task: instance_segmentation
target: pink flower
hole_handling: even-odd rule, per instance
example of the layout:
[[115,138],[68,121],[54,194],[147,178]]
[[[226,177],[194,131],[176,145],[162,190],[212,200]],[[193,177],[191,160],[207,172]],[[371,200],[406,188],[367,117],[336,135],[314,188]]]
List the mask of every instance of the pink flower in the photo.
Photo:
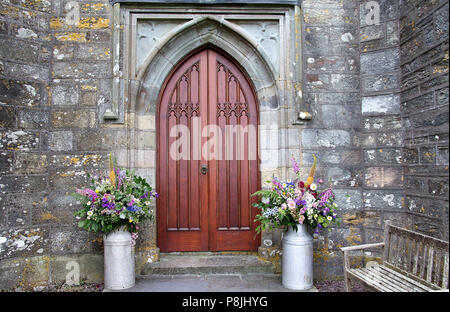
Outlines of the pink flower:
[[295,201],[290,198],[287,200],[287,204],[289,208],[290,209],[292,210],[296,208],[296,204]]
[[300,171],[300,170],[296,161],[293,156],[291,159],[293,165],[293,169],[296,174]]
[[303,224],[305,218],[304,215],[301,215],[299,218],[299,223],[302,224]]

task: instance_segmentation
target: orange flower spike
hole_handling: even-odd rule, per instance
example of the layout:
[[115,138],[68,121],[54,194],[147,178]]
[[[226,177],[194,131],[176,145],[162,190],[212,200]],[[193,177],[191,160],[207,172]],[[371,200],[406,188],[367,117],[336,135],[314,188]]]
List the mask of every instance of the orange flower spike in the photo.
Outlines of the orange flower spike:
[[314,177],[317,161],[316,156],[313,154],[314,161],[309,173],[309,175],[305,183],[305,186],[307,186],[313,183],[314,179]]
[[109,176],[111,183],[114,186],[116,186],[116,178],[114,170],[114,166],[113,165],[111,153],[110,152],[109,159],[110,157],[109,161],[109,165],[110,169]]

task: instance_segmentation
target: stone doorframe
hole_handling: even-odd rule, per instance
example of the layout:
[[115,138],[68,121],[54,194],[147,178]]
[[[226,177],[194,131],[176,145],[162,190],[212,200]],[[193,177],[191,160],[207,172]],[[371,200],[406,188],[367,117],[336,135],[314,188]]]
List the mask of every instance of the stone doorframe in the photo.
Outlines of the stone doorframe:
[[[287,178],[291,154],[300,155],[299,129],[291,124],[297,118],[296,103],[299,94],[296,90],[299,84],[301,73],[301,57],[296,49],[298,37],[294,35],[297,21],[296,14],[298,8],[286,5],[261,7],[219,6],[179,5],[163,6],[159,5],[129,6],[114,4],[113,56],[114,66],[113,103],[104,116],[106,122],[124,123],[128,130],[128,146],[126,150],[116,151],[117,165],[135,169],[137,173],[147,178],[150,183],[156,186],[156,137],[155,116],[160,90],[166,78],[173,68],[187,55],[204,46],[213,46],[232,56],[243,69],[252,83],[259,103],[260,117],[260,156],[261,184],[274,174],[282,178]],[[160,252],[156,244],[156,225],[149,225],[143,232],[137,247],[138,265],[156,260]],[[273,233],[265,233],[262,237],[261,250],[270,250],[279,239],[273,237]]]

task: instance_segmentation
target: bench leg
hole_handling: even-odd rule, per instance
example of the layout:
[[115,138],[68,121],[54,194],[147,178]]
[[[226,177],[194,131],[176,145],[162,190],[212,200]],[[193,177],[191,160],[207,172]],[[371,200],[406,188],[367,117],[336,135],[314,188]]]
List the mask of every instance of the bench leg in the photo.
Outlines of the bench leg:
[[351,280],[348,275],[346,269],[344,272],[345,286],[345,290],[346,292],[350,292],[352,291],[351,284]]
[[350,268],[350,261],[348,255],[346,251],[344,251],[344,270],[345,288],[346,292],[350,292],[352,291],[351,286],[351,282],[348,274],[347,269]]

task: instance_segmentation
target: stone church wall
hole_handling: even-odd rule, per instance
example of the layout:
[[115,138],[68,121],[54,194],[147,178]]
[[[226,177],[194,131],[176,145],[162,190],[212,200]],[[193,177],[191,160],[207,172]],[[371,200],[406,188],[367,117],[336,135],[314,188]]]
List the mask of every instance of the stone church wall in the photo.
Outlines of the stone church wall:
[[[375,26],[368,22],[367,0],[302,0],[300,6],[288,4],[291,20],[287,25],[296,25],[289,39],[289,63],[285,81],[276,81],[285,101],[277,111],[283,127],[274,134],[267,132],[267,138],[280,138],[280,150],[273,151],[277,168],[274,172],[283,176],[288,175],[291,154],[295,154],[306,177],[315,153],[319,158],[317,176],[326,181],[331,178],[342,212],[342,226],[322,233],[315,241],[314,275],[317,280],[342,278],[342,256],[338,247],[381,241],[384,220],[392,220],[409,228],[448,240],[448,1],[378,0],[381,20]],[[73,215],[78,203],[69,195],[88,181],[87,173],[106,170],[110,151],[121,166],[129,166],[155,183],[155,157],[156,141],[154,112],[143,113],[136,105],[119,105],[117,120],[104,119],[105,111],[114,106],[113,81],[118,75],[113,64],[124,66],[123,50],[119,56],[114,55],[113,6],[106,0],[1,0],[0,5],[0,289],[21,285],[25,287],[65,280],[68,261],[79,263],[82,279],[101,282],[103,278],[102,238],[78,229]],[[136,251],[138,265],[158,259],[154,227],[148,226],[139,239]],[[280,232],[265,233],[263,239],[272,241],[270,248],[261,248],[260,256],[268,258],[280,243]],[[262,112],[268,120],[273,117],[271,103],[265,103]],[[311,121],[297,119],[299,112],[310,112]],[[74,6],[80,10],[79,23],[72,22]]]

